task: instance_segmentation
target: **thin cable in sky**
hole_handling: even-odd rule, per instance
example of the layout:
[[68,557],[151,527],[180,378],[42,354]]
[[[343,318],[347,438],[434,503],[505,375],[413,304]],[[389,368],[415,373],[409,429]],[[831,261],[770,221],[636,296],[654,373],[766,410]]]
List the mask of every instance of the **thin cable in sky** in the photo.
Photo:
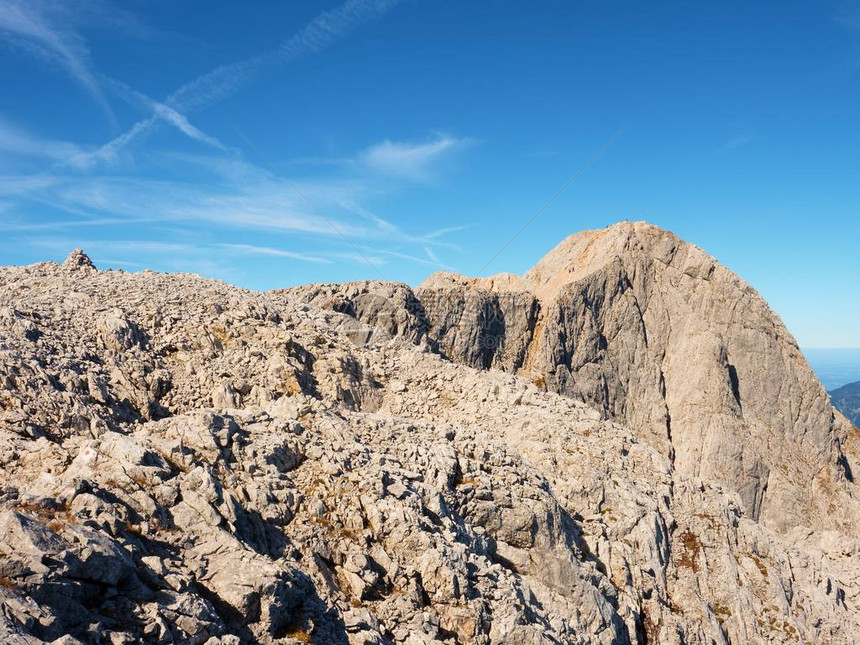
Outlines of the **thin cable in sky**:
[[353,244],[334,222],[324,215],[320,209],[282,172],[275,165],[264,153],[260,150],[236,127],[232,126],[239,135],[270,167],[306,202],[312,207],[347,244],[357,253],[363,258],[365,262],[375,270],[383,280],[387,280],[381,271],[355,244]]
[[626,124],[574,175],[570,178],[558,192],[536,213],[523,226],[478,272],[477,275],[481,275],[492,262],[522,233],[530,224],[566,190],[568,186],[572,183],[623,133],[627,126]]

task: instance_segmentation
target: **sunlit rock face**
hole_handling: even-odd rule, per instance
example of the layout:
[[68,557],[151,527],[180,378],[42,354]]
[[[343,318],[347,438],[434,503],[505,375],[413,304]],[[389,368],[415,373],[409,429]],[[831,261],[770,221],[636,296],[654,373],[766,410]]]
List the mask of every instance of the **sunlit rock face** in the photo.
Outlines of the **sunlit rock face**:
[[[830,405],[829,398],[780,320],[754,289],[699,248],[649,224],[625,222],[603,230],[579,233],[563,241],[522,278],[506,274],[485,278],[470,278],[448,273],[435,274],[414,291],[412,334],[417,328],[445,358],[477,368],[495,368],[522,375],[546,389],[585,402],[626,426],[673,461],[678,473],[722,483],[740,495],[746,512],[778,530],[813,521],[852,532],[853,505],[846,514],[821,504],[819,494],[851,478],[849,459],[845,454],[850,424]],[[352,314],[370,326],[376,325],[375,309],[365,306]],[[373,301],[373,283],[366,283],[363,302]],[[376,291],[382,301],[392,303],[384,291]]]

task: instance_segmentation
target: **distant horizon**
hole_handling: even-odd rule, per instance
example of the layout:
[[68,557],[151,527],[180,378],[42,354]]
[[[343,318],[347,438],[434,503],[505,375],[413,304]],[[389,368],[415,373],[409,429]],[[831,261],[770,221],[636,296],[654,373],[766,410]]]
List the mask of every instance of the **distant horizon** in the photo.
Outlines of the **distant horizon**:
[[845,350],[856,351],[860,351],[860,347],[853,347],[849,346],[843,347],[835,347],[819,346],[815,347],[811,346],[800,346],[801,350],[824,351],[840,351]]
[[830,391],[846,385],[860,381],[860,348],[850,347],[822,347],[814,348],[801,346],[801,350],[825,388]]

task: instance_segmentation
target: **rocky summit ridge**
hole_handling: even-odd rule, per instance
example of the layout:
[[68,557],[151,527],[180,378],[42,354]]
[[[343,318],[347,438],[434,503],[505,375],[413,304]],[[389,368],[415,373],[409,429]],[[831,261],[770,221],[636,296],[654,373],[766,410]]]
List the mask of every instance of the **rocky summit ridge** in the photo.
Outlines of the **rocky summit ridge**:
[[525,275],[476,278],[437,273],[419,287],[373,281],[255,292],[190,275],[100,271],[78,250],[65,263],[0,268],[0,639],[9,643],[319,643],[323,644],[778,643],[852,643],[860,631],[856,430],[832,405],[786,329],[753,289],[698,248],[643,222],[570,236]]

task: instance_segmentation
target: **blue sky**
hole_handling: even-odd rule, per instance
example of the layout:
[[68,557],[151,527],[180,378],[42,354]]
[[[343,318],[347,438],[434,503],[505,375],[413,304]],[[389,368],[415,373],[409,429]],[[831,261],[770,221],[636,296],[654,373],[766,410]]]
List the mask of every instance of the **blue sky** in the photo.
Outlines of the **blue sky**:
[[[849,2],[709,3],[558,2],[554,1],[475,3],[447,0],[363,0],[235,5],[195,1],[0,0],[0,211],[4,232],[0,264],[62,259],[73,247],[83,247],[100,267],[191,271],[260,290],[308,282],[380,277],[416,284],[438,269],[475,274],[547,200],[625,125],[623,134],[490,265],[486,272],[523,272],[567,234],[628,219],[648,219],[703,247],[760,289],[805,347],[860,347],[860,253],[860,4]],[[314,208],[301,198],[254,148],[294,183]]]

